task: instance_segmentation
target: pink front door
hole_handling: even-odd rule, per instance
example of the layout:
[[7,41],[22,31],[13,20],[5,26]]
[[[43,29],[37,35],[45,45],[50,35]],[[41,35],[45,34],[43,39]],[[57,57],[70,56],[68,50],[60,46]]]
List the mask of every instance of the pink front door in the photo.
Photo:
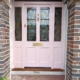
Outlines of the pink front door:
[[46,67],[57,68],[61,68],[63,69],[64,64],[63,59],[64,61],[64,53],[63,49],[64,45],[64,34],[65,36],[64,30],[65,26],[64,25],[64,12],[65,8],[63,4],[64,3],[50,3],[53,5],[29,5],[25,2],[26,3],[22,2],[23,3],[14,3],[13,10],[13,28],[14,44],[14,56],[13,60],[14,62],[14,66],[15,68],[34,67]]
[[50,34],[51,36],[51,30],[50,32],[51,28],[51,23],[50,25],[51,18],[51,14],[50,16],[51,12],[51,6],[49,5],[44,5],[46,6],[42,5],[25,5],[24,10],[24,25],[25,23],[24,27],[25,25],[24,32],[24,57],[25,61],[24,59],[25,63],[24,61],[25,65],[23,66],[28,67],[50,67],[51,65],[51,38]]

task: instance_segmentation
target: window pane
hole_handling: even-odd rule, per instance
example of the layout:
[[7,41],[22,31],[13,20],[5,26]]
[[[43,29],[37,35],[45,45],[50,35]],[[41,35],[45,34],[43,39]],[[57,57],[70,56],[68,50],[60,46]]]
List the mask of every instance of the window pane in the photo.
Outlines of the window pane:
[[34,8],[27,8],[27,18],[30,19],[36,19],[36,9]]
[[21,7],[15,7],[15,40],[17,41],[21,41],[22,39],[22,30],[21,17]]
[[27,8],[27,41],[36,41],[36,8]]
[[55,26],[54,37],[54,41],[61,41],[61,26],[62,14],[62,8],[61,7],[57,7],[56,9],[55,7]]
[[41,20],[41,25],[49,25],[49,20]]
[[49,8],[41,8],[40,13],[40,41],[49,41]]
[[41,8],[41,19],[49,19],[49,8]]

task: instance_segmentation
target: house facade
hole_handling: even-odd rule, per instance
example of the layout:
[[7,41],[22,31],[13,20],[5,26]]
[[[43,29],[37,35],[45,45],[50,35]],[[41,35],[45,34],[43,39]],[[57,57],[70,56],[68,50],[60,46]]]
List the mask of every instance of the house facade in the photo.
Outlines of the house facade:
[[[11,69],[14,68],[36,67],[42,67],[54,69],[56,68],[59,69],[63,69],[65,74],[65,79],[68,80],[80,80],[80,38],[80,1],[78,0],[66,0],[62,1],[62,0],[40,1],[32,1],[18,0],[14,0],[10,1],[10,4],[8,0],[1,0],[0,5],[1,3],[1,15],[0,20],[1,18],[0,33],[1,33],[0,37],[0,42],[1,48],[0,52],[1,54],[0,59],[1,63],[0,68],[1,68],[0,75],[3,76],[8,76],[7,73],[9,73],[10,67],[9,62],[10,64],[9,60],[10,54],[11,56]],[[10,17],[9,15],[9,8],[10,10]],[[10,5],[12,6],[10,8],[9,4]],[[11,43],[11,48],[10,46]],[[9,34],[10,32],[10,36]],[[12,49],[13,47],[13,51]]]

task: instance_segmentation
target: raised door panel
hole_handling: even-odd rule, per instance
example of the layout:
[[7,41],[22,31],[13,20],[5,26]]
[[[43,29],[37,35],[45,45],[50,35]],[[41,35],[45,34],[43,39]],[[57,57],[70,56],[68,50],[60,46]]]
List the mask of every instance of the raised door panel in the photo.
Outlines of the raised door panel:
[[14,67],[17,68],[21,68],[22,66],[22,47],[15,47],[14,50],[15,50],[14,53],[15,53],[14,58]]
[[27,48],[26,51],[26,57],[27,63],[36,63],[37,61],[37,55],[36,48]]
[[62,68],[62,60],[63,56],[62,55],[62,51],[61,47],[55,47],[54,50],[54,55],[53,59],[54,63],[54,68]]
[[39,56],[38,60],[39,59],[38,65],[39,64],[40,66],[43,65],[43,67],[50,67],[50,48],[48,47],[44,47],[39,49],[39,54],[38,52]]

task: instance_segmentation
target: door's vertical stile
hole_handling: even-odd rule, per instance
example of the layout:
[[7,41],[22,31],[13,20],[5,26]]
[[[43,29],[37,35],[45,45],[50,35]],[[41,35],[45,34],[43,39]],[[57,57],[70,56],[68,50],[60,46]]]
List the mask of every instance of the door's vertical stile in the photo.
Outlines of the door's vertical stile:
[[[36,36],[37,36],[37,42],[40,42],[40,7],[39,6],[37,7],[37,17],[38,19],[36,19],[37,28],[36,28],[37,29],[37,35]],[[39,20],[38,20],[39,19]]]
[[51,46],[52,48],[51,41],[51,32],[52,28],[51,23],[52,19],[51,21],[51,6],[48,8],[50,8],[49,17],[49,39],[50,45],[49,43],[50,51],[50,68],[51,66],[51,49],[52,51]]
[[22,68],[24,68],[25,60],[25,44],[24,46],[25,42],[25,38],[26,34],[25,36],[25,30],[24,26],[25,22],[25,15],[26,17],[24,4],[23,2],[22,7]]
[[[61,22],[62,20],[61,31],[61,45],[62,43],[61,47],[62,49],[61,54],[62,52],[61,57],[61,66],[60,66],[62,70],[63,68],[63,64],[62,66],[63,60],[63,40],[64,36],[63,38],[64,33],[64,29],[63,22],[64,18],[63,20],[63,16],[62,17]],[[62,8],[62,16],[63,14],[64,16],[63,12],[64,14],[63,9],[63,5],[61,6]]]
[[[37,17],[36,22],[36,30],[37,34],[36,35],[37,41],[35,42],[39,43],[40,41],[40,12],[39,11],[40,7],[38,5],[37,7],[37,12],[36,19]],[[37,57],[37,64],[39,67],[39,49],[36,45]]]
[[50,66],[51,68],[51,63],[52,51],[52,45],[53,47],[52,43],[53,45],[52,40],[52,30],[51,32],[52,28],[52,17],[51,19],[52,15],[52,10],[50,5],[50,10],[49,17],[50,21],[49,19],[49,37],[50,45],[49,43],[50,51]]
[[51,67],[53,70],[54,63],[53,65],[54,59],[53,61],[54,51],[54,46],[53,48],[54,44],[54,29],[55,19],[54,21],[55,17],[55,9],[54,5],[55,5],[54,3],[51,7]]
[[[38,14],[38,7],[36,5],[36,11],[37,9],[36,14],[36,44],[39,40],[38,36],[39,38],[39,32],[38,31],[39,27],[38,24],[39,26],[39,21],[37,20],[39,12]],[[36,63],[38,66],[38,47],[36,45]]]
[[15,14],[14,3],[11,5],[13,6],[12,9],[12,16],[13,14],[12,18],[12,22],[13,28],[12,26],[13,33],[12,38],[13,36],[12,40],[13,38],[13,67],[15,67],[15,55],[14,57],[15,53],[14,55],[15,51],[15,38],[14,34],[15,30],[15,18],[14,20]]

